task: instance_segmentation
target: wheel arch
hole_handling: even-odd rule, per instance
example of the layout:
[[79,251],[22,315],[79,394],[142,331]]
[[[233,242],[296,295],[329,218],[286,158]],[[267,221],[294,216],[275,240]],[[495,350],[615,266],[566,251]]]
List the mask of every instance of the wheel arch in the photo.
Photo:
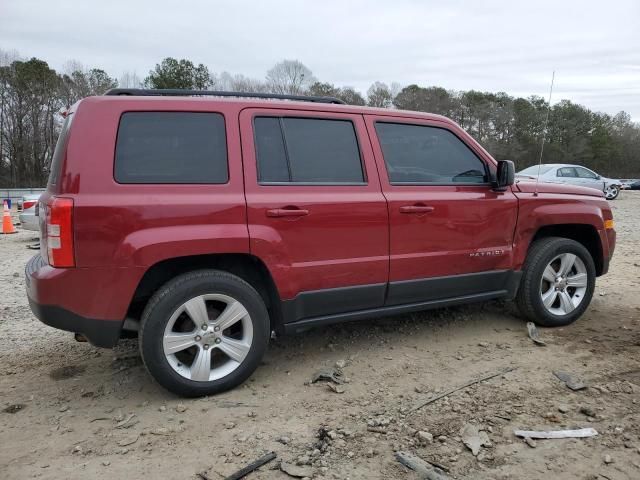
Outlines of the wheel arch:
[[154,264],[147,269],[138,284],[131,300],[127,314],[128,318],[139,319],[150,297],[163,285],[176,276],[196,270],[214,269],[228,272],[241,278],[255,288],[262,298],[269,313],[271,330],[281,331],[282,319],[281,300],[276,286],[271,274],[263,261],[254,255],[241,253],[225,253],[223,254],[207,254],[177,257],[163,260]]
[[593,258],[596,269],[596,275],[599,276],[604,273],[604,258],[601,240],[597,230],[593,225],[587,224],[574,224],[568,223],[566,224],[558,224],[541,226],[533,236],[529,245],[529,250],[536,240],[549,237],[559,237],[571,239],[583,245],[589,252]]

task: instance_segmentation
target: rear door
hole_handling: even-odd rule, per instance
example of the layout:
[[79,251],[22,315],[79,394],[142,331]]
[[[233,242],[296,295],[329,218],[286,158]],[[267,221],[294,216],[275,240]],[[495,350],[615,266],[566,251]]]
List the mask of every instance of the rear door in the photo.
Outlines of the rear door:
[[366,121],[373,145],[383,190],[388,202],[390,221],[390,281],[387,304],[402,304],[464,296],[502,289],[511,269],[512,242],[517,214],[517,200],[511,191],[497,192],[492,189],[489,180],[490,159],[461,129],[453,130],[450,123],[428,120],[366,115]]
[[362,115],[323,112],[260,108],[242,110],[240,118],[251,253],[266,261],[284,303],[285,322],[329,314],[383,306],[388,277],[388,215]]

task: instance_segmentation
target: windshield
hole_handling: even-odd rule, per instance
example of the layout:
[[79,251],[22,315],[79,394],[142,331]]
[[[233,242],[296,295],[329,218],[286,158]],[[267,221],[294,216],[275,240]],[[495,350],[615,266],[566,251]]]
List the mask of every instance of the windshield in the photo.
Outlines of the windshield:
[[523,175],[532,175],[536,176],[538,173],[538,168],[539,170],[540,176],[546,173],[552,169],[554,167],[548,166],[540,166],[536,165],[526,168],[516,174]]

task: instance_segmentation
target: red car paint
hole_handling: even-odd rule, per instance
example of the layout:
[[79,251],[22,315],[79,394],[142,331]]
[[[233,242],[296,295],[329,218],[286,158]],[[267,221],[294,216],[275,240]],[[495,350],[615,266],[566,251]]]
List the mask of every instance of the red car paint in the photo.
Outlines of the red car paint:
[[[262,261],[273,281],[279,300],[286,301],[309,291],[499,270],[520,270],[532,239],[541,228],[552,225],[584,225],[598,232],[604,274],[615,244],[615,231],[603,225],[613,217],[606,201],[593,190],[574,186],[541,184],[536,187],[522,182],[499,192],[487,185],[391,186],[374,126],[376,120],[436,126],[452,131],[495,173],[496,160],[453,121],[437,115],[361,107],[300,102],[178,97],[104,97],[85,98],[71,109],[73,119],[57,184],[50,185],[40,201],[44,211],[57,196],[73,200],[73,236],[75,267],[58,269],[46,264],[29,273],[27,291],[32,304],[58,307],[77,316],[121,324],[129,312],[137,288],[146,272],[159,262],[201,255],[247,254]],[[227,137],[229,182],[222,185],[162,185],[118,184],[114,179],[115,142],[121,114],[133,111],[215,112],[224,115]],[[356,130],[366,176],[366,185],[312,186],[296,185],[278,186],[258,184],[252,120],[257,113],[352,120]]]

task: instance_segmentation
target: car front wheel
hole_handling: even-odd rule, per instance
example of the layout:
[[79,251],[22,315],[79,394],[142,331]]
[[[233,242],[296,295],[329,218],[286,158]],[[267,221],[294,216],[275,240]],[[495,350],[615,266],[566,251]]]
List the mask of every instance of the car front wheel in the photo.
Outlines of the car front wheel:
[[218,393],[237,386],[250,376],[257,367],[266,349],[269,338],[269,320],[267,310],[261,297],[251,285],[234,275],[222,271],[204,270],[187,273],[177,277],[160,288],[149,301],[142,316],[139,337],[140,351],[146,367],[157,382],[167,389],[179,395],[193,397]]
[[604,191],[606,199],[609,200],[613,200],[617,198],[620,192],[620,187],[616,185],[609,185]]
[[594,262],[588,250],[578,242],[566,238],[548,237],[536,241],[530,248],[523,270],[523,276],[517,296],[517,303],[522,314],[528,319],[544,326],[561,326],[570,324],[582,315],[591,301],[595,287],[596,272]]

